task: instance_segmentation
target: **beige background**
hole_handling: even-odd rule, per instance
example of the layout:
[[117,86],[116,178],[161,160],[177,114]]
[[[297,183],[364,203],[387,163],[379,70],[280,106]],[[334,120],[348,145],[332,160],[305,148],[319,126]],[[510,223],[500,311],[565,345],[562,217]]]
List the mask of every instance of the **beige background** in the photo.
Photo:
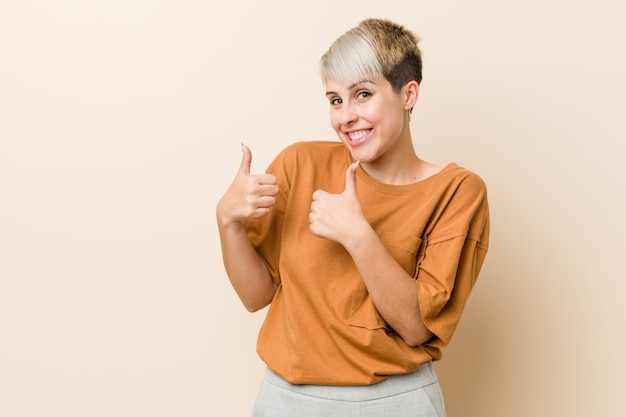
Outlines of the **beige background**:
[[317,60],[332,40],[366,16],[388,17],[407,25],[421,36],[426,71],[412,126],[419,155],[438,164],[453,160],[481,174],[489,186],[492,215],[491,252],[454,340],[437,367],[451,417],[625,416],[626,412],[626,350],[624,157],[626,94],[626,4],[623,0],[502,2],[493,0],[424,2],[391,1],[210,1],[134,0],[95,1],[3,1],[0,12],[0,415],[9,417],[76,416],[248,416],[264,369],[253,348],[264,312],[249,315],[239,303],[222,269],[214,216],[214,206],[238,167],[242,140],[253,149],[253,171],[261,172],[279,150],[294,140],[335,139],[327,120],[327,106],[316,70]]

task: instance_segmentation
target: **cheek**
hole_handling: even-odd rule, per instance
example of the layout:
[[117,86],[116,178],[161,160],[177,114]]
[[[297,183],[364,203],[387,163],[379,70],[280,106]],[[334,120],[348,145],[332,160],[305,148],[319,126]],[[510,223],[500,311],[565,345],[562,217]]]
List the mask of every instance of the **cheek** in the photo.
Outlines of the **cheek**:
[[333,129],[337,131],[340,127],[340,123],[337,115],[336,112],[331,111],[329,117],[330,124]]

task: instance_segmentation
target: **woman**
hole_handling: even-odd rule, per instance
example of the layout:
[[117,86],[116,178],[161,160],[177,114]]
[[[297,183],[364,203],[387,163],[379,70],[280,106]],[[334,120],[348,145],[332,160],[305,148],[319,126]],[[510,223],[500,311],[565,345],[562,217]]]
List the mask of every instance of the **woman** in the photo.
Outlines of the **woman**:
[[487,252],[489,223],[486,189],[480,177],[454,163],[438,167],[419,158],[414,149],[408,120],[418,97],[422,66],[417,36],[389,20],[367,19],[337,39],[321,59],[321,73],[330,107],[330,121],[341,142],[299,142],[288,147],[277,156],[264,175],[250,175],[251,150],[242,145],[243,159],[238,173],[216,208],[225,268],[233,286],[246,308],[252,312],[271,304],[259,335],[257,351],[268,367],[255,407],[253,416],[445,416],[443,401],[432,365],[451,338]]

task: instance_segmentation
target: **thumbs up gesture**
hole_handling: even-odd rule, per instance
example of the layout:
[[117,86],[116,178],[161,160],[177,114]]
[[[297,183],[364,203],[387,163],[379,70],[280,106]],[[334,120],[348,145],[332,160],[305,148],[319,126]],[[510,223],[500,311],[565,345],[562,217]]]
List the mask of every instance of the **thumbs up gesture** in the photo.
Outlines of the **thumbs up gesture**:
[[313,234],[339,243],[345,246],[347,241],[354,233],[356,227],[367,222],[362,212],[362,209],[358,197],[356,185],[356,170],[360,162],[355,163],[350,165],[346,171],[345,188],[341,194],[332,194],[322,190],[318,190],[313,193],[313,199],[309,216],[310,225],[310,229]]
[[275,202],[275,196],[278,192],[278,188],[276,184],[276,178],[270,174],[250,175],[250,171],[252,156],[250,149],[246,146],[242,144],[242,160],[239,168],[232,183],[218,203],[217,208],[217,216],[220,221],[225,224],[238,222],[267,215]]

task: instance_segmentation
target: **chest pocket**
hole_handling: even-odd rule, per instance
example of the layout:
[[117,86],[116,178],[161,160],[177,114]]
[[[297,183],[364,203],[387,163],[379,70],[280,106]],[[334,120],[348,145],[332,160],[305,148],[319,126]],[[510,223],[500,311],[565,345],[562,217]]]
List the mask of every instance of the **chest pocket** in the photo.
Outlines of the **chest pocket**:
[[[423,256],[422,240],[418,237],[397,233],[381,233],[380,239],[393,257],[411,277],[416,277],[416,269]],[[360,327],[372,330],[379,329],[390,329],[388,325],[380,315],[377,310],[363,283],[353,294],[351,304],[350,326]]]
[[394,233],[386,232],[379,235],[382,242],[393,257],[403,268],[407,273],[413,277],[416,277],[416,269],[420,262],[424,252],[422,245],[422,239],[418,237],[399,233]]

